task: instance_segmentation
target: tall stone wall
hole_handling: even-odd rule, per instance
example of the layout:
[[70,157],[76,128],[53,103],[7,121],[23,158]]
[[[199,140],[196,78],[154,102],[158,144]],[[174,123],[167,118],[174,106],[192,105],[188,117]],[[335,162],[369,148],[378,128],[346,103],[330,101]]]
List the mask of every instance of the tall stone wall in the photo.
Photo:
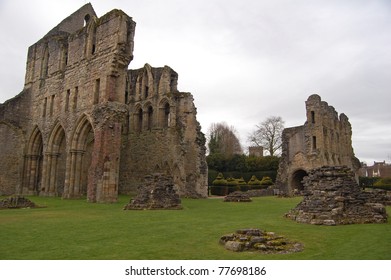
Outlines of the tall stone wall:
[[353,151],[351,138],[352,136],[352,130],[350,122],[345,114],[338,115],[335,109],[326,102],[321,100],[319,95],[314,94],[309,97],[306,102],[306,121],[304,125],[296,127],[286,128],[283,132],[282,155],[279,167],[276,183],[277,187],[284,193],[290,194],[303,189],[302,179],[308,175],[309,170],[323,166],[340,166],[345,165],[355,171],[359,168],[360,164]]
[[10,195],[21,191],[21,180],[20,180],[23,169],[24,148],[26,144],[26,128],[29,123],[29,118],[30,104],[31,100],[27,89],[22,93],[0,105],[0,153],[1,157],[0,166],[0,195]]
[[130,110],[129,119],[129,129],[127,135],[123,136],[124,142],[122,153],[121,166],[120,187],[123,192],[134,192],[146,175],[153,173],[165,173],[173,177],[178,192],[181,196],[198,197],[207,197],[207,168],[205,154],[205,139],[197,120],[193,97],[190,93],[177,91],[178,74],[169,67],[154,68],[147,64],[143,68],[129,71],[128,76],[127,98]]
[[[176,88],[177,75],[170,67],[154,68],[147,65],[142,69],[128,71],[128,65],[133,58],[135,22],[121,10],[113,10],[98,18],[91,4],[86,4],[50,31],[28,50],[24,91],[20,95],[0,105],[1,152],[4,157],[3,165],[12,167],[12,172],[0,171],[0,192],[8,194],[12,192],[69,198],[86,196],[89,202],[115,202],[119,192],[132,190],[142,173],[152,172],[158,165],[163,170],[172,171],[179,168],[178,182],[183,194],[193,193],[204,197],[206,188],[206,168],[203,137],[196,119],[196,112],[191,94],[178,92]],[[165,164],[171,167],[165,170]],[[145,167],[139,173],[140,166]]]

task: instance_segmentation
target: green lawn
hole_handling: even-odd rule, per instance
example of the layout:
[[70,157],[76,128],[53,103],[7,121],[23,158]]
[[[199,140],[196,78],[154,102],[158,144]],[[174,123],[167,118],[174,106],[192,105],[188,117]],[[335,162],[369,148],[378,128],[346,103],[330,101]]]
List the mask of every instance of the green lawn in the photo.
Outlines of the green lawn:
[[[123,211],[123,207],[130,198],[121,195],[119,204],[90,204],[82,200],[63,200],[59,198],[30,197],[30,199],[39,205],[45,205],[47,208],[0,210],[0,259],[37,259],[41,260],[56,259],[176,259],[184,260],[191,259],[313,259],[391,259],[391,220],[386,224],[373,224],[338,226],[317,226],[297,223],[283,217],[284,213],[297,205],[301,198],[283,198],[269,197],[257,198],[251,203],[223,203],[221,199],[183,200],[184,210],[140,211]],[[278,233],[290,239],[302,242],[305,248],[303,252],[283,255],[264,255],[252,252],[235,253],[226,250],[218,243],[220,236],[241,228],[258,228]],[[391,207],[387,207],[387,211],[391,214]]]

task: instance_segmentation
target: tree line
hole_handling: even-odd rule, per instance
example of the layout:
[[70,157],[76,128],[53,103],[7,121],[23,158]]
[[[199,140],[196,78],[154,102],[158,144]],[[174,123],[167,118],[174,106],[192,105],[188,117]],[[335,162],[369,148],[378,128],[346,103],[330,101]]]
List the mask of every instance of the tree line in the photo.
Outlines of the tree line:
[[279,155],[281,148],[281,137],[284,126],[284,122],[281,117],[270,117],[257,125],[252,133],[248,135],[248,141],[252,146],[261,147],[266,151],[267,156],[260,156],[246,155],[243,151],[236,129],[232,126],[225,123],[213,123],[210,127],[207,134],[207,143],[208,151],[207,162],[209,169],[209,181],[214,180],[218,173],[221,172],[228,176],[236,177],[238,178],[243,177],[247,180],[253,175],[260,176],[269,176],[275,179],[279,162]]

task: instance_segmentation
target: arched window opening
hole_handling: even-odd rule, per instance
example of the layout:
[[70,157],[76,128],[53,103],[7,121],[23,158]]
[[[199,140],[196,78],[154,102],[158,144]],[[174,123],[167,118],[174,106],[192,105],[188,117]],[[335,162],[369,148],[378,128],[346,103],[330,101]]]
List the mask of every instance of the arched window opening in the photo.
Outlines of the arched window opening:
[[41,68],[41,76],[40,74],[41,79],[45,79],[48,75],[48,71],[49,57],[49,49],[47,45],[45,47],[42,59]]
[[88,14],[86,14],[84,18],[84,27],[88,24],[91,18],[92,17]]
[[162,122],[163,128],[166,128],[170,126],[170,105],[171,104],[167,103],[164,105],[163,112],[163,116],[162,116],[163,118]]
[[138,111],[136,118],[136,125],[135,127],[138,132],[142,131],[143,119],[143,110],[140,108]]
[[60,69],[63,70],[65,69],[68,64],[68,46],[65,44],[64,44],[61,49],[60,65]]
[[148,130],[151,130],[153,126],[153,109],[151,105],[149,108],[148,106],[148,112],[147,127]]

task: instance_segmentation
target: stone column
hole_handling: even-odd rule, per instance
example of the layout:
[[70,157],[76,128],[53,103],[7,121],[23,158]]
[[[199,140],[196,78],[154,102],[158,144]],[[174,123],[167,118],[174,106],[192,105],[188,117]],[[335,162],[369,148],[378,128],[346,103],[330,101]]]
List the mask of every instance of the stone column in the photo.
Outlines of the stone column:
[[81,196],[81,174],[82,170],[81,170],[84,151],[80,150],[71,150],[70,152],[71,158],[69,162],[70,162],[70,166],[66,168],[68,173],[68,169],[69,171],[69,176],[68,174],[66,175],[66,179],[64,193],[64,197],[67,198],[71,198],[75,197],[76,198]]
[[110,102],[106,104],[103,104],[95,109],[93,115],[95,116],[97,124],[94,129],[94,145],[92,155],[91,163],[88,174],[88,179],[87,200],[90,202],[116,202],[118,198],[118,179],[121,147],[122,131],[122,123],[124,122],[127,115],[127,109],[126,105],[115,102]]
[[48,189],[48,195],[50,196],[54,196],[56,195],[56,191],[57,173],[57,168],[58,158],[59,154],[50,154],[50,179]]

